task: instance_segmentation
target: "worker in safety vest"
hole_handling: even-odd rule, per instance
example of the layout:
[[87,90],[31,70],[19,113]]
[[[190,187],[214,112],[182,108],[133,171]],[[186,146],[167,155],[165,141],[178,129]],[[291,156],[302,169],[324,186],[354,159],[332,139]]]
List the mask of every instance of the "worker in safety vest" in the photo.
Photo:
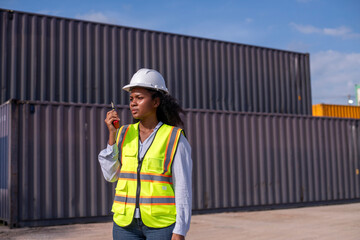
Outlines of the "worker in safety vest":
[[108,147],[100,152],[99,159],[104,177],[108,181],[113,182],[117,181],[115,197],[112,208],[114,214],[113,239],[134,239],[167,240],[184,239],[190,225],[192,193],[191,188],[192,165],[191,148],[181,128],[183,124],[179,114],[183,111],[175,99],[169,94],[162,76],[159,72],[151,69],[140,69],[133,76],[129,84],[122,88],[130,93],[130,110],[136,123],[122,126],[117,130],[112,122],[121,120],[114,109],[108,112],[105,121],[109,131]]

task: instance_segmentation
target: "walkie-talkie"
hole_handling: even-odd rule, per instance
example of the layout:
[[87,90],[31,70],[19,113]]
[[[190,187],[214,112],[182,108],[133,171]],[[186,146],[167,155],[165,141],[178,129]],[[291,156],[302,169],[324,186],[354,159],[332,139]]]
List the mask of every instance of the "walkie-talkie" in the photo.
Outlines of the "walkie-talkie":
[[[120,128],[119,121],[118,120],[114,120],[112,123],[116,129]],[[114,111],[115,109],[113,102],[111,102],[112,108]]]

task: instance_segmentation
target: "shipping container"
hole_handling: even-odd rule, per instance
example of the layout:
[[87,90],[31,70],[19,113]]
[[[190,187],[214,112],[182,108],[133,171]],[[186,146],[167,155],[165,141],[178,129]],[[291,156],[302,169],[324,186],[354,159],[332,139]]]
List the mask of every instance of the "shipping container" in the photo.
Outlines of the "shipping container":
[[0,219],[10,220],[10,193],[9,191],[11,183],[9,181],[9,174],[10,168],[9,164],[10,158],[9,154],[10,146],[9,140],[10,138],[9,128],[10,130],[9,114],[10,110],[9,109],[9,104],[0,106]]
[[343,105],[323,104],[312,105],[313,116],[319,116],[323,117],[324,116],[328,117],[349,118],[353,118],[360,119],[360,106]]
[[[193,213],[216,211],[232,211],[241,209],[279,207],[320,203],[333,203],[360,200],[360,120],[296,115],[233,112],[229,111],[195,110],[186,110],[184,115],[185,131],[192,147],[193,169]],[[0,106],[1,166],[1,178],[0,219],[10,226],[33,226],[80,222],[90,222],[110,219],[115,185],[104,180],[97,158],[99,152],[106,147],[108,132],[104,122],[106,112],[111,109],[111,105],[23,101],[10,101]],[[132,122],[128,107],[118,105],[117,110],[123,124]]]
[[178,99],[183,108],[276,113],[301,114],[311,115],[311,94],[309,60],[309,54],[300,53],[210,39],[100,23],[0,9],[0,79],[1,85],[0,104],[10,99],[102,104],[109,104],[112,100],[121,105],[128,105],[128,97],[121,89],[138,69],[143,67],[156,69],[163,74],[172,95]]

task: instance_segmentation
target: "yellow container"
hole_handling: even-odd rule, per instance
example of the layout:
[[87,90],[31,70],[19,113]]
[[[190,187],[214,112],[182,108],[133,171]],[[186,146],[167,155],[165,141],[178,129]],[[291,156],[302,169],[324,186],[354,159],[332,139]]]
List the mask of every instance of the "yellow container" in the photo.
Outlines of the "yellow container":
[[353,118],[360,119],[360,106],[337,105],[323,104],[316,104],[318,105],[313,105],[312,108],[313,116],[335,117],[346,118]]

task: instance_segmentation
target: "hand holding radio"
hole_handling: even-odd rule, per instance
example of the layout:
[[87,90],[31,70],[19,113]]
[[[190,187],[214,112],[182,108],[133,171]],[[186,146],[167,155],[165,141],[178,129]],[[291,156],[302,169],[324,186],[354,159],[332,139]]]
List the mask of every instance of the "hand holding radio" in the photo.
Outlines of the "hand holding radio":
[[116,133],[117,130],[120,126],[120,118],[118,116],[117,112],[115,111],[113,103],[112,104],[112,110],[111,110],[107,112],[105,122],[108,128],[110,133]]
[[[112,123],[116,129],[120,128],[119,120],[121,119],[117,120],[114,120]],[[117,117],[117,114],[115,110],[115,108],[113,102],[111,102],[112,107],[113,111],[115,111]]]

